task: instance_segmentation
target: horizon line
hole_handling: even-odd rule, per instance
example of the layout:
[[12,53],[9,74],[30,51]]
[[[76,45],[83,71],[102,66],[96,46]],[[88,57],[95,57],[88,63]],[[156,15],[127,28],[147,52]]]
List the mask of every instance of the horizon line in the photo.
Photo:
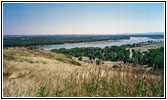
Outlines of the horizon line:
[[[53,34],[55,33],[51,34],[29,34],[30,36],[35,35],[44,35],[42,36],[47,35],[138,35],[142,34],[140,35],[145,34],[149,35],[154,34],[154,35],[158,33],[159,34],[163,34],[164,36],[164,32],[143,32],[141,33],[119,33],[105,34],[103,33],[99,34],[95,34],[91,33],[93,34],[89,34],[77,33],[79,34],[75,33],[57,33]],[[18,35],[17,36],[23,35],[28,36],[28,34],[2,34],[5,35],[14,35],[12,36],[16,35],[14,36]]]

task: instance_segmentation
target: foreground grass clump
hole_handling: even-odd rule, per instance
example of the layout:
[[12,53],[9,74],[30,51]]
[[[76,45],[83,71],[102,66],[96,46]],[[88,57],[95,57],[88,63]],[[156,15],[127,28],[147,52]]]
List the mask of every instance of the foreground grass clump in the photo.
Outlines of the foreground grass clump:
[[[64,79],[63,83],[60,84],[64,86],[60,86],[56,91],[56,94],[52,96],[59,96],[66,97],[70,96],[75,97],[159,97],[164,96],[164,88],[163,79],[154,79],[150,77],[151,75],[152,74],[145,73],[133,72],[130,74],[117,71],[116,71],[113,75],[111,70],[105,70],[98,68],[92,68],[90,69],[88,68],[86,73],[82,72],[81,73],[77,72],[73,73],[70,75],[69,75],[68,79]],[[155,78],[157,76],[151,76]]]
[[[3,61],[3,96],[6,97],[164,97],[164,78],[163,73],[159,74],[149,71],[145,71],[141,68],[133,67],[129,65],[118,65],[118,68],[109,68],[102,65],[90,64],[89,65],[82,62],[81,67],[75,66],[68,61],[76,61],[65,56],[54,53],[44,50],[42,51],[34,49],[32,50],[28,50],[24,48],[23,49],[13,49],[10,48],[3,53],[7,56]],[[15,50],[15,55],[11,55],[16,59],[8,59],[9,53],[14,51]],[[62,62],[59,58],[63,59]],[[17,51],[21,51],[18,54]],[[63,61],[67,61],[65,64]],[[42,62],[46,62],[45,64]]]
[[41,87],[39,93],[38,97],[47,97],[49,95],[45,93],[46,88],[45,87]]

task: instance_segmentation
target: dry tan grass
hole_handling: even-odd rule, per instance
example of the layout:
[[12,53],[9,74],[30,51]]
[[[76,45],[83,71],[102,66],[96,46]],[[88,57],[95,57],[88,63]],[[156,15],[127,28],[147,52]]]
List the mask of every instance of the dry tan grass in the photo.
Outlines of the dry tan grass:
[[[75,69],[80,67],[68,63],[64,63],[60,61],[56,60],[56,58],[64,58],[65,60],[70,59],[65,56],[60,54],[56,54],[48,51],[38,50],[28,50],[25,48],[9,48],[8,50],[4,50],[3,55],[4,53],[7,57],[3,59],[3,66],[4,80],[3,82],[4,96],[35,96],[36,93],[35,90],[38,91],[39,84],[46,84],[46,82],[50,82],[47,80],[56,80],[57,74],[60,78],[60,76],[65,77]],[[8,56],[12,56],[13,59],[8,59]],[[32,89],[35,93],[29,92],[27,92],[31,90]],[[54,81],[51,83],[55,83]]]
[[75,96],[79,97],[96,96],[163,96],[163,76],[159,75],[155,75],[154,73],[142,71],[142,69],[136,69],[129,66],[125,66],[124,64],[120,64],[121,67],[116,69],[107,67],[102,65],[98,66],[95,64],[86,63],[82,62],[82,66],[76,66],[71,64],[67,62],[63,62],[56,59],[58,58],[62,58],[65,60],[70,60],[70,58],[60,54],[53,53],[48,51],[35,49],[33,50],[28,50],[25,48],[9,48],[8,50],[4,50],[3,54],[7,55],[3,60],[3,97],[25,97],[48,96],[53,97],[58,96],[71,97]]

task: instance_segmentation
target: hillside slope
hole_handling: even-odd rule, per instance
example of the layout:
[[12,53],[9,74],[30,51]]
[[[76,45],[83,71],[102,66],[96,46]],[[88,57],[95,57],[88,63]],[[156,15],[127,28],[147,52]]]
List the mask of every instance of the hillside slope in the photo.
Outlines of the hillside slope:
[[[34,49],[30,50],[26,48],[9,48],[3,50],[3,67],[4,83],[3,81],[4,89],[4,96],[34,96],[30,93],[27,93],[31,87],[38,87],[40,83],[41,84],[46,84],[44,83],[49,82],[49,79],[56,80],[54,79],[58,77],[56,75],[64,77],[68,76],[68,74],[72,72],[76,69],[81,67],[82,66],[77,66],[78,63],[74,60],[66,56],[61,54],[57,54],[49,51],[44,50]],[[8,90],[9,88],[14,91],[10,91]],[[47,82],[42,82],[43,80]],[[23,95],[21,92],[23,92],[24,91]]]
[[134,68],[129,64],[119,64],[119,68],[106,67],[112,65],[112,63],[108,63],[105,65],[99,65],[99,66],[94,63],[93,64],[80,61],[72,57],[52,52],[46,50],[42,50],[30,48],[23,48],[17,47],[19,48],[9,48],[3,50],[3,96],[6,97],[48,97],[46,96],[53,97],[111,97],[137,97],[135,96],[146,97],[144,96],[151,97],[149,96],[157,97],[164,96],[164,75],[157,75],[152,72],[146,71],[142,69],[138,68]]

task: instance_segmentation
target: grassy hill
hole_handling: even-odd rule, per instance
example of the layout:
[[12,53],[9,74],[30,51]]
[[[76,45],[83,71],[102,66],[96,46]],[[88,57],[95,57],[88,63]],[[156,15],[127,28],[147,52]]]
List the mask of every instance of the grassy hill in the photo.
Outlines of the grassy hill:
[[146,71],[141,68],[135,68],[128,64],[118,64],[119,68],[112,68],[105,65],[96,65],[96,63],[87,63],[82,61],[78,61],[78,60],[72,57],[56,53],[51,52],[46,50],[42,50],[30,48],[24,48],[18,47],[16,48],[9,48],[3,50],[3,96],[6,97],[54,97],[100,97],[131,97],[160,97],[164,96],[164,79],[163,75],[158,75],[150,71]]

